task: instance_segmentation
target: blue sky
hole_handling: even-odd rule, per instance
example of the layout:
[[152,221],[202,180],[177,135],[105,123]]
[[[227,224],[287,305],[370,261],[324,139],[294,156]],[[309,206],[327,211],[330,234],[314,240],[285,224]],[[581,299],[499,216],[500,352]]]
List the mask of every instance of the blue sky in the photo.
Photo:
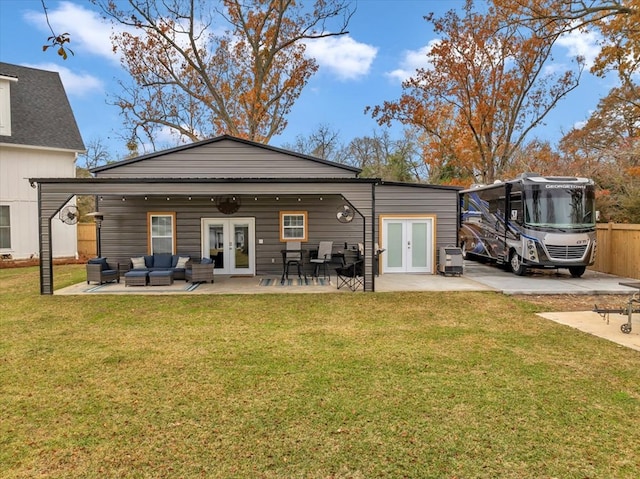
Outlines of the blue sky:
[[[307,51],[315,56],[320,66],[319,71],[309,82],[288,118],[289,124],[285,132],[271,141],[274,146],[292,143],[298,135],[307,135],[323,124],[339,132],[341,141],[346,144],[353,138],[371,134],[379,128],[374,120],[363,112],[365,108],[398,98],[401,93],[401,81],[424,64],[424,51],[436,38],[424,16],[433,11],[439,16],[451,8],[462,9],[463,0],[359,0],[349,27],[349,35],[317,42]],[[46,24],[40,0],[0,0],[0,61],[60,72],[68,96],[85,143],[100,138],[107,145],[115,160],[126,153],[118,132],[123,130],[118,108],[108,104],[109,94],[117,90],[116,78],[125,78],[118,59],[112,52],[109,36],[111,26],[102,22],[94,6],[86,1],[46,1],[50,21],[57,34],[69,32],[72,39],[70,47],[75,53],[65,61],[52,50],[43,53],[42,47],[50,33]],[[586,120],[597,104],[615,83],[612,79],[600,79],[586,73],[579,88],[561,103],[548,118],[546,124],[535,132],[537,137],[555,142],[574,125]],[[556,49],[554,68],[568,65],[576,54],[584,55],[589,63],[597,54],[596,37],[591,34],[577,33],[565,38]],[[391,132],[398,137],[402,128],[396,125]]]

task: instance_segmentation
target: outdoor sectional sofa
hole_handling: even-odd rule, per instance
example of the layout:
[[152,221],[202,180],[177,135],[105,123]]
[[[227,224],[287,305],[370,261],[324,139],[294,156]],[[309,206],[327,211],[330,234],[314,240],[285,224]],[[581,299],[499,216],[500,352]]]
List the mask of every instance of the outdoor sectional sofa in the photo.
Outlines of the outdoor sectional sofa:
[[186,256],[166,254],[155,254],[153,255],[147,255],[136,257],[132,257],[128,267],[120,267],[121,271],[145,271],[149,272],[156,271],[173,271],[173,279],[185,279],[185,273],[190,257]]

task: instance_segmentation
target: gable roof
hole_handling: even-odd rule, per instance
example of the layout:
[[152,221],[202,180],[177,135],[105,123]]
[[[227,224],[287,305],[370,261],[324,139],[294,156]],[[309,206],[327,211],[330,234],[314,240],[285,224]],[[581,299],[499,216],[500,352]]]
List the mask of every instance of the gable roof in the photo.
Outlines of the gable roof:
[[98,173],[118,168],[124,166],[185,151],[217,143],[228,141],[264,150],[268,152],[273,152],[285,155],[344,170],[357,175],[362,169],[334,162],[295,152],[248,140],[228,135],[220,136],[152,153],[120,161],[91,169],[91,173]]
[[0,143],[54,148],[80,152],[86,150],[65,91],[58,73],[0,62],[0,75],[12,77],[16,77],[18,81],[11,82],[10,91],[11,113],[11,136],[0,136]]

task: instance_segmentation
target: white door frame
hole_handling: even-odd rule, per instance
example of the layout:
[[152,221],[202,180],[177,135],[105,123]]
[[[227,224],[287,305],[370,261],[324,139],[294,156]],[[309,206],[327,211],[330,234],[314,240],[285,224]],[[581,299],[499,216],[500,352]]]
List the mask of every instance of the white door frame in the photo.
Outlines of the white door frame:
[[[229,218],[215,217],[201,218],[201,253],[202,257],[210,257],[210,248],[209,227],[215,225],[222,225],[222,237],[221,244],[224,248],[224,267],[215,269],[216,274],[230,274],[255,275],[255,217],[235,217]],[[241,240],[247,242],[248,267],[237,267],[236,262],[236,238],[233,238],[236,226],[247,226],[248,232]]]
[[[436,215],[380,215],[380,229],[382,236],[381,248],[386,250],[381,257],[381,273],[434,273],[436,234]],[[411,237],[413,233],[413,225],[426,225],[426,236],[424,239],[424,245],[413,245]],[[402,240],[402,245],[390,244],[388,232],[388,228],[390,224],[399,224],[400,224]],[[425,263],[417,265],[412,264],[412,247],[425,247],[424,256],[419,256],[425,258]],[[390,253],[394,251],[400,254],[400,265],[389,266]]]

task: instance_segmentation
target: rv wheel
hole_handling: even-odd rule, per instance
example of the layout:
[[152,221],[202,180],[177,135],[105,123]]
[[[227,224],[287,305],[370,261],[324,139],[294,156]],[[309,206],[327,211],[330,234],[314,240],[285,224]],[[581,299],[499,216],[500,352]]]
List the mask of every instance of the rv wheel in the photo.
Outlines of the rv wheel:
[[510,257],[510,263],[511,269],[513,273],[519,276],[523,276],[526,272],[526,267],[522,263],[520,257],[516,252],[512,250]]
[[584,273],[587,267],[583,266],[575,266],[573,267],[569,267],[569,271],[572,277],[576,278],[581,277]]

